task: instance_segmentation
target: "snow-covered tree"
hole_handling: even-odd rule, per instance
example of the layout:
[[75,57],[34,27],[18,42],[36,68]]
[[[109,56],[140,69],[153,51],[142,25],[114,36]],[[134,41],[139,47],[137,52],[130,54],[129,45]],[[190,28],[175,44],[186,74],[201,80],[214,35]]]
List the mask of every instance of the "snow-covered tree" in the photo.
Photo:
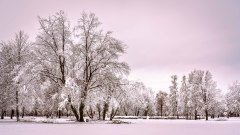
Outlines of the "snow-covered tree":
[[[121,94],[125,91],[122,91],[120,82],[119,78],[116,78],[113,74],[109,73],[103,78],[105,78],[102,82],[103,87],[101,87],[103,94],[104,98],[103,103],[103,113],[102,111],[103,120],[105,120],[106,115],[109,110],[110,109],[112,108],[114,112],[112,113],[114,114],[116,109],[116,111],[117,111],[119,104],[117,101],[118,96],[121,96],[118,94]],[[111,107],[110,105],[111,103]]]
[[[40,74],[47,79],[44,80],[46,81],[50,81],[51,84],[48,89],[49,90],[48,94],[50,94],[48,98],[52,102],[53,108],[57,109],[58,108],[58,104],[60,101],[60,93],[62,89],[65,85],[67,72],[67,57],[69,53],[70,47],[72,43],[70,36],[71,36],[69,21],[68,21],[64,12],[60,11],[53,15],[48,18],[43,18],[39,17],[40,31],[40,32],[37,37],[35,45],[35,55],[37,56],[36,63],[36,64],[41,66],[40,70]],[[60,112],[58,112],[59,116],[60,118]],[[55,112],[58,110],[54,110]]]
[[135,96],[136,93],[134,87],[133,88],[134,84],[133,86],[134,82],[132,81],[128,81],[128,83],[127,81],[128,85],[125,85],[124,88],[126,93],[125,97],[122,102],[121,107],[121,115],[126,115],[126,116],[130,115],[134,115],[134,107],[135,103],[134,101],[136,97]]
[[240,95],[239,97],[240,93],[240,83],[239,81],[235,81],[232,85],[229,86],[229,90],[225,96],[227,109],[228,113],[228,115],[233,115],[238,116],[240,113]]
[[207,121],[208,119],[208,112],[211,108],[212,111],[215,107],[214,104],[220,102],[219,99],[221,92],[220,90],[216,88],[217,86],[215,81],[213,81],[212,74],[208,71],[199,70],[195,70],[189,74],[188,83],[188,88],[190,91],[190,100],[189,105],[191,112],[189,113],[194,114],[195,119],[197,119],[197,115],[205,115],[206,119]]
[[223,95],[222,96],[221,91],[220,89],[216,89],[216,96],[214,96],[214,97],[210,104],[209,103],[208,112],[210,117],[211,115],[211,118],[214,118],[215,116],[219,117],[220,116],[225,116],[226,114],[226,110],[227,110],[225,99]]
[[189,85],[190,93],[190,113],[192,117],[193,115],[196,120],[199,112],[200,114],[202,111],[203,106],[202,93],[201,86],[202,88],[202,80],[204,73],[204,71],[199,70],[196,70],[192,71],[189,75],[188,81]]
[[168,94],[167,93],[163,91],[159,91],[157,94],[156,99],[156,108],[159,115],[160,113],[160,117],[161,116],[165,115],[166,117],[167,113],[167,108]]
[[211,107],[215,107],[213,105],[214,101],[215,103],[216,101],[217,96],[218,98],[219,92],[216,87],[217,87],[216,82],[214,82],[212,78],[212,74],[208,71],[206,71],[203,78],[202,77],[203,81],[202,82],[203,84],[201,88],[202,90],[202,100],[203,98],[204,109],[206,120],[208,120],[208,112]]
[[[108,75],[112,75],[117,77],[120,75],[128,74],[129,68],[127,64],[119,61],[120,55],[124,53],[125,49],[123,43],[116,39],[111,36],[111,32],[104,33],[100,28],[100,23],[94,13],[89,14],[83,13],[81,17],[78,22],[78,24],[75,28],[75,35],[76,35],[75,39],[77,39],[72,47],[74,50],[70,56],[71,61],[76,61],[68,66],[74,69],[69,69],[70,73],[69,72],[68,76],[74,82],[70,82],[74,85],[75,92],[77,92],[78,98],[72,97],[70,93],[73,90],[68,91],[64,91],[63,94],[67,95],[69,103],[70,103],[76,118],[76,119],[81,122],[85,120],[83,118],[87,99],[90,92],[99,90],[100,89],[108,89],[111,87],[102,84],[103,80],[108,80]],[[72,89],[70,86],[65,89]]]
[[169,102],[170,106],[170,110],[171,114],[169,115],[174,116],[178,116],[178,92],[177,81],[177,77],[178,76],[175,75],[171,76],[172,80],[172,86],[170,86]]
[[[21,100],[21,105],[23,105],[23,102],[30,98],[23,97],[25,96],[19,94],[24,94],[24,92],[23,91],[27,90],[25,89],[25,85],[22,85],[22,78],[18,77],[23,73],[20,72],[24,66],[30,56],[29,53],[29,48],[31,44],[28,40],[28,35],[26,35],[23,31],[19,31],[15,36],[15,39],[11,42],[14,48],[15,64],[14,70],[13,73],[15,75],[14,82],[15,80],[16,94],[16,113],[17,121],[19,121],[19,104],[20,100]],[[24,106],[22,106],[22,111],[24,111]],[[21,99],[19,97],[25,98],[25,99]]]
[[153,91],[151,90],[153,89],[147,88],[146,88],[144,93],[143,94],[144,102],[143,106],[144,108],[143,112],[144,110],[143,115],[146,116],[151,116],[156,114],[156,110],[155,106],[154,102],[155,104],[155,95]]
[[[132,111],[131,114],[136,116],[143,115],[145,116],[149,115],[153,115],[155,112],[155,106],[154,104],[155,96],[152,90],[146,87],[143,82],[133,81],[132,80],[129,84],[129,87],[127,93],[128,100],[126,101],[129,103],[131,103],[131,105],[128,104],[128,107],[132,107],[131,108],[127,108],[127,106],[122,106],[126,110],[130,110]],[[125,112],[126,114],[126,111]]]
[[[6,43],[2,43],[2,53],[1,51],[2,56],[1,65],[5,67],[1,68],[4,82],[1,83],[7,87],[3,87],[4,91],[8,90],[8,93],[10,93],[8,98],[11,97],[11,106],[15,106],[16,114],[17,121],[19,121],[19,110],[20,100],[24,102],[26,98],[21,98],[19,97],[23,97],[20,92],[23,87],[22,82],[24,81],[20,77],[23,73],[20,71],[23,69],[28,57],[29,57],[29,49],[28,49],[31,44],[28,40],[28,36],[22,31],[20,31],[15,35],[14,39]],[[13,107],[11,107],[12,109],[11,113],[12,112],[14,112]],[[5,76],[6,72],[8,75]],[[7,52],[9,54],[4,54]],[[7,67],[9,69],[4,69]],[[5,82],[10,82],[8,83]]]
[[[12,73],[14,69],[14,62],[13,51],[13,47],[7,43],[3,43],[5,42],[1,43],[0,60],[0,99],[0,105],[1,115],[1,119],[4,119],[5,114],[6,116],[7,111],[9,111],[13,112],[15,105],[15,95],[13,81],[14,76]],[[11,112],[11,119],[13,114]]]
[[179,105],[180,107],[179,106],[180,110],[178,111],[182,111],[180,113],[188,119],[189,111],[190,95],[190,91],[188,87],[187,80],[186,76],[184,75],[182,78],[181,84],[179,97],[180,99]]
[[131,88],[133,92],[133,104],[134,102],[133,110],[134,108],[133,112],[135,116],[139,116],[141,111],[145,108],[143,108],[144,101],[143,94],[146,92],[144,92],[146,89],[145,85],[141,82],[132,82],[131,87],[133,88]]

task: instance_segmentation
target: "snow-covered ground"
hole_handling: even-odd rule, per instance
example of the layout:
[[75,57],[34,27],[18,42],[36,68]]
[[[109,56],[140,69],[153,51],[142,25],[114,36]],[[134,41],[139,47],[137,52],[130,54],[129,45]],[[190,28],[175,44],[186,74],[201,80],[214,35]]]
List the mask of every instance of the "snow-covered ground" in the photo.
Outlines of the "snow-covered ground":
[[92,124],[88,123],[80,123],[74,122],[66,124],[49,124],[43,123],[15,122],[12,120],[6,119],[8,120],[0,120],[0,135],[69,135],[73,134],[86,135],[136,135],[134,134],[141,135],[200,135],[240,135],[240,129],[239,131],[240,123],[240,119],[230,119],[226,121],[222,121],[210,120],[211,121],[200,120],[194,121],[196,120],[144,120],[142,119],[126,120],[123,121],[128,121],[134,124],[110,124],[96,123]]

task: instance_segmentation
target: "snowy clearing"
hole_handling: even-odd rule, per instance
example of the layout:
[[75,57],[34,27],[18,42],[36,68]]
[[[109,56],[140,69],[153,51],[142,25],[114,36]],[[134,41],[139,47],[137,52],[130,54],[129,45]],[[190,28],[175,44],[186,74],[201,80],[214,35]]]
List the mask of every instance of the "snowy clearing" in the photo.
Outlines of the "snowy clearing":
[[224,135],[240,135],[239,125],[240,126],[240,119],[230,119],[226,121],[218,121],[214,120],[208,121],[200,120],[194,121],[196,120],[150,120],[136,119],[134,120],[123,120],[134,123],[132,124],[111,124],[95,123],[91,124],[87,123],[80,123],[76,122],[68,124],[54,124],[36,123],[20,122],[18,123],[10,120],[0,121],[0,135],[33,135],[31,134],[39,135],[56,135],[54,134],[61,135],[71,134],[92,135],[96,135],[94,134],[103,135],[101,134],[108,135],[132,135],[136,134],[141,135],[155,135],[159,134],[168,135]]

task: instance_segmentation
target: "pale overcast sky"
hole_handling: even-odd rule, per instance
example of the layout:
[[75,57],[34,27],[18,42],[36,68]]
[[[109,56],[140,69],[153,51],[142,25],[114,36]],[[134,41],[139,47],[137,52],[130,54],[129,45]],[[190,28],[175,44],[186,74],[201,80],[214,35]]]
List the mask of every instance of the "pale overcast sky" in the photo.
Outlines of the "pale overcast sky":
[[73,25],[74,25],[83,11],[88,12],[93,12],[98,16],[104,30],[110,30],[114,32],[113,36],[124,42],[128,47],[127,52],[122,59],[130,65],[131,69],[130,79],[139,80],[143,81],[146,85],[155,91],[162,90],[169,91],[170,80],[170,76],[174,74],[179,75],[179,80],[183,74],[187,74],[194,69],[210,70],[213,74],[215,79],[218,83],[218,87],[226,91],[229,84],[236,80],[240,80],[240,0],[0,0],[0,41],[4,41],[13,38],[15,32],[22,30],[29,34],[31,40],[34,41],[39,27],[37,16],[47,17],[60,10],[64,10]]

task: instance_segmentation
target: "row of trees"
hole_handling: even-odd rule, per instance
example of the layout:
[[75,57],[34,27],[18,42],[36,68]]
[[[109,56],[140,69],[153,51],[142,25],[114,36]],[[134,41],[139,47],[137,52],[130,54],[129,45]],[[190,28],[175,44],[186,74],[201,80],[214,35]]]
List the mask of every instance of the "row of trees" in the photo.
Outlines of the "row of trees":
[[94,119],[105,119],[107,115],[111,120],[116,115],[132,115],[136,116],[143,115],[161,115],[178,117],[183,116],[196,119],[198,115],[205,115],[207,120],[208,115],[219,115],[226,111],[233,115],[238,115],[240,110],[239,95],[239,83],[236,82],[230,89],[229,93],[226,96],[226,100],[221,96],[220,92],[212,78],[212,74],[208,71],[195,70],[187,76],[183,76],[180,88],[179,90],[176,75],[172,76],[172,83],[169,94],[165,92],[161,91],[155,96],[154,92],[148,88],[141,82],[130,81],[125,78],[129,73],[130,69],[127,63],[120,61],[119,57],[125,53],[125,44],[111,36],[111,32],[104,32],[100,27],[101,24],[95,14],[82,14],[76,26],[71,26],[69,21],[63,11],[61,11],[47,18],[38,17],[40,28],[35,41],[30,43],[27,35],[22,31],[18,32],[13,40],[6,42],[1,42],[0,49],[0,110],[2,119],[7,115],[13,117],[14,113],[19,121],[19,115],[43,115],[49,117],[67,115],[74,115],[77,121],[84,122],[84,115]]
[[156,97],[156,108],[159,115],[164,116],[170,116],[177,117],[181,116],[187,119],[198,119],[198,117],[205,116],[206,120],[208,120],[209,115],[214,118],[216,116],[239,116],[239,107],[240,99],[239,101],[240,95],[239,97],[240,87],[239,82],[236,82],[231,85],[227,94],[223,95],[220,89],[217,88],[217,84],[213,79],[212,74],[208,71],[194,70],[186,76],[184,75],[181,80],[180,88],[178,88],[177,79],[178,79],[176,75],[172,75],[172,86],[170,86],[170,94],[160,90]]

